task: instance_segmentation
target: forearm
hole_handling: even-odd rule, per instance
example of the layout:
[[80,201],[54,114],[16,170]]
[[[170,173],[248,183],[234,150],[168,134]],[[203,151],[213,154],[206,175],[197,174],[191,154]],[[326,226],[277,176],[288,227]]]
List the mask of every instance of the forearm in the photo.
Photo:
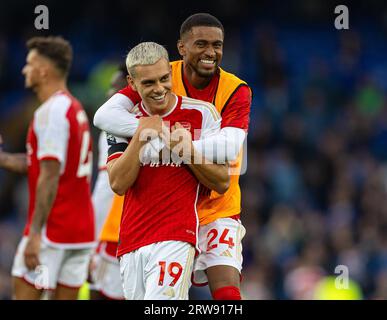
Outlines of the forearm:
[[208,188],[215,191],[220,194],[224,193],[228,190],[229,186],[230,178],[228,172],[228,164],[221,164],[205,163],[209,162],[195,150],[193,150],[192,162],[187,164],[196,177],[199,181],[201,183]]
[[13,154],[5,152],[0,152],[0,167],[14,172],[21,173],[27,173],[27,158],[26,154],[22,153]]
[[235,161],[242,148],[244,141],[246,137],[246,134],[243,129],[231,127],[226,127],[221,129],[220,133],[199,140],[193,141],[193,145],[195,149],[199,152],[207,159],[213,162],[220,163],[224,163],[227,161]]
[[94,116],[93,122],[95,126],[102,130],[110,133],[116,136],[123,137],[133,137],[138,127],[138,120],[135,115],[129,112],[130,108],[134,106],[128,98],[115,94],[99,108],[96,112]]
[[46,222],[54,202],[57,194],[59,180],[59,176],[49,176],[42,174],[38,177],[36,195],[35,208],[31,228],[31,232],[39,235],[41,231]]
[[137,178],[140,168],[140,157],[139,155],[142,147],[144,146],[145,142],[139,141],[137,133],[135,135],[125,151],[119,158],[111,161],[107,164],[107,168],[109,176],[109,181],[112,189],[116,194],[120,195],[124,195],[129,188],[133,185]]

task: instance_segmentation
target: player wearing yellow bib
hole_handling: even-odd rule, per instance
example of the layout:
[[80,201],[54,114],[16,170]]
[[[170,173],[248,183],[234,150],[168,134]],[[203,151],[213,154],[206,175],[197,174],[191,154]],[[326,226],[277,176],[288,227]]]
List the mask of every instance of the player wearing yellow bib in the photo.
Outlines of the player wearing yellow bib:
[[[208,14],[200,13],[191,16],[182,24],[178,44],[178,50],[184,60],[171,62],[172,76],[172,89],[175,94],[206,101],[214,104],[222,117],[220,134],[206,139],[206,143],[200,140],[193,141],[194,147],[210,160],[220,162],[224,159],[230,163],[231,171],[230,187],[226,193],[221,195],[213,191],[208,191],[208,196],[198,203],[198,213],[200,221],[199,236],[199,247],[203,251],[196,257],[194,271],[194,284],[205,283],[207,279],[214,299],[223,300],[240,300],[240,274],[242,267],[242,247],[241,243],[245,230],[239,219],[241,208],[241,196],[239,184],[239,173],[241,169],[242,147],[247,134],[251,101],[251,91],[247,84],[234,75],[225,71],[219,67],[223,52],[224,29],[218,19]],[[130,113],[139,100],[138,95],[128,86],[111,97],[97,112],[94,118],[94,124],[101,129],[118,136],[132,136],[138,125],[138,120]],[[203,176],[210,181],[216,178],[205,172],[201,172]],[[211,144],[214,148],[208,148]]]

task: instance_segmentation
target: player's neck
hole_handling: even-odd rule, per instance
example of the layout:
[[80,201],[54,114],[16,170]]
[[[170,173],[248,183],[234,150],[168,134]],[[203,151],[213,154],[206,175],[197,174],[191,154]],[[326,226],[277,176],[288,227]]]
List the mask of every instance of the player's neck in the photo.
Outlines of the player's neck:
[[67,91],[67,86],[65,80],[57,80],[59,81],[55,81],[49,82],[43,85],[36,89],[36,94],[40,102],[43,103],[51,97],[55,92],[60,91]]
[[187,64],[185,64],[184,67],[184,75],[190,84],[195,88],[200,90],[206,88],[212,80],[212,76],[210,77],[205,77],[201,76],[192,68]]

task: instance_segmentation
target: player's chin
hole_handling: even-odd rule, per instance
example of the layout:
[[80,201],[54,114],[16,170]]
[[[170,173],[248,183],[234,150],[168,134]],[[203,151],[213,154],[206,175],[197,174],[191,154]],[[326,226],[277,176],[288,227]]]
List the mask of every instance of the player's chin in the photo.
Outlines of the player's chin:
[[25,88],[29,89],[33,89],[34,85],[35,86],[33,82],[29,79],[26,79],[25,82]]
[[200,72],[198,72],[201,77],[212,77],[216,72],[216,67],[215,67],[211,69],[204,69],[202,68],[198,70]]
[[167,106],[167,101],[165,97],[163,98],[165,99],[158,100],[152,99],[148,102],[151,107],[157,110],[162,110],[166,108]]

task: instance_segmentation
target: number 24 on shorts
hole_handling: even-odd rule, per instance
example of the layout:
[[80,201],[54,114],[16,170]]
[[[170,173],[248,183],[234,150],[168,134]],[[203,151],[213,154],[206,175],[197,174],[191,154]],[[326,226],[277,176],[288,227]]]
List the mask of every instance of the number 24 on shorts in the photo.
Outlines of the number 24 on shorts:
[[[207,240],[209,237],[209,240],[207,244],[207,252],[218,247],[217,243],[212,244],[216,239],[218,235],[218,230],[216,229],[211,229],[207,234]],[[225,228],[222,233],[219,239],[219,244],[227,244],[231,250],[235,245],[235,244],[232,237],[228,237],[228,239],[226,239],[227,235],[228,235],[229,229]]]

